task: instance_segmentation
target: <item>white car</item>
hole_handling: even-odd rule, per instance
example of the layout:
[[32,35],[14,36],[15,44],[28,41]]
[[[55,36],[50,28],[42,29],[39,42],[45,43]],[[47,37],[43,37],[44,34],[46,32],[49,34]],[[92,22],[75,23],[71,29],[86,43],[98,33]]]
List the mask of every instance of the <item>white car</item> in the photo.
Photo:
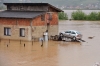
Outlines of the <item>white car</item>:
[[67,30],[69,31],[64,31],[59,33],[59,36],[64,37],[70,38],[75,41],[81,40],[82,38],[82,34],[79,32],[75,30]]

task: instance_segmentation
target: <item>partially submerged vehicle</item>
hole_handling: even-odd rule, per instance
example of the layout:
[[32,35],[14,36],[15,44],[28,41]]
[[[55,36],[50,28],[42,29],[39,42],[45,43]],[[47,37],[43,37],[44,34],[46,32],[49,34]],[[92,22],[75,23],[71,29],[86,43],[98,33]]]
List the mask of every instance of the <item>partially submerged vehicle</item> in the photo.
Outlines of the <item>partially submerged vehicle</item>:
[[73,30],[69,30],[61,32],[60,31],[59,35],[62,39],[65,38],[70,38],[72,40],[77,41],[82,39],[82,35],[79,31]]

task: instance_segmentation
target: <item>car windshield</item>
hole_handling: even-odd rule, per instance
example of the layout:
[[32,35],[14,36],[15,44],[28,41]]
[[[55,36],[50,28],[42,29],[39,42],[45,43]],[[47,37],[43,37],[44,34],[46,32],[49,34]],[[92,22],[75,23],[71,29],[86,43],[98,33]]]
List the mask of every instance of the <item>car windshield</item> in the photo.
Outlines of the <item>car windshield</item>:
[[72,32],[72,34],[75,34],[75,32]]
[[65,31],[65,33],[71,33],[71,31]]
[[82,34],[80,32],[76,32],[78,34]]

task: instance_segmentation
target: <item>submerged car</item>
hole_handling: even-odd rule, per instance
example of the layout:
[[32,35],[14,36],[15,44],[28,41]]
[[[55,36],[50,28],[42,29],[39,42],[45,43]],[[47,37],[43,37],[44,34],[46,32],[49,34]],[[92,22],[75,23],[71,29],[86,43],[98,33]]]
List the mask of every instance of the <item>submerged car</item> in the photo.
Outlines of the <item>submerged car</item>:
[[62,37],[65,37],[70,38],[75,41],[81,40],[82,39],[82,35],[79,31],[73,30],[69,30],[61,32],[58,34]]

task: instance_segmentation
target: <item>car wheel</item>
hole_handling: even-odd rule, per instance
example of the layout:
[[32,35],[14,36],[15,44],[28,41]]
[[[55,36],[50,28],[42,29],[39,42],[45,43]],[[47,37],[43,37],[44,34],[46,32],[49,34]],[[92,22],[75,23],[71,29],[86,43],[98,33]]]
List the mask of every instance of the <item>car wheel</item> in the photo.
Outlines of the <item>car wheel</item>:
[[60,34],[61,38],[63,35],[61,32]]
[[63,36],[64,36],[61,32],[60,35],[61,40],[63,40]]
[[73,40],[76,41],[76,37],[73,37]]

